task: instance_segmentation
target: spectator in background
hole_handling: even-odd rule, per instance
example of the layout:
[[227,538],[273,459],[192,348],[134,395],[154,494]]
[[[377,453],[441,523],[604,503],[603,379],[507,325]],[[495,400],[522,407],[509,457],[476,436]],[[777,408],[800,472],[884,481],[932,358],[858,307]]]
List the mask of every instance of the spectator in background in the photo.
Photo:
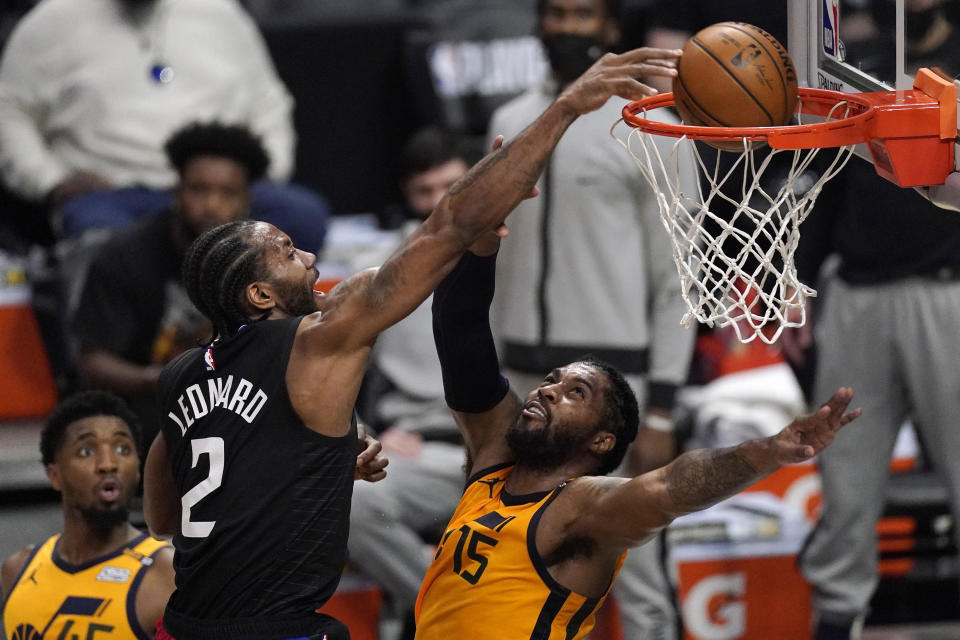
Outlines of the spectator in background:
[[[440,367],[433,341],[431,311],[432,295],[408,316],[379,335],[366,381],[367,410],[364,417],[380,432],[379,438],[390,461],[388,477],[377,484],[354,483],[349,546],[351,561],[382,585],[391,601],[395,615],[403,622],[402,638],[414,638],[413,611],[420,585],[433,556],[432,543],[438,540],[461,495],[465,479],[463,473],[464,451],[456,425],[444,400]],[[400,154],[400,183],[404,204],[386,211],[381,226],[397,229],[396,243],[383,247],[386,254],[392,253],[430,213],[453,184],[469,170],[457,138],[435,126],[416,131]]]
[[259,140],[244,127],[215,124],[191,124],[177,133],[165,145],[170,164],[179,174],[172,207],[146,216],[133,225],[118,232],[94,256],[71,327],[79,347],[78,373],[83,386],[105,388],[125,397],[147,428],[143,442],[150,443],[156,433],[158,419],[154,391],[162,366],[188,348],[211,336],[210,323],[194,308],[181,284],[181,267],[187,246],[201,233],[217,225],[248,216],[250,204],[250,186],[265,174],[269,160]]
[[118,227],[168,205],[175,177],[163,154],[163,142],[175,131],[191,121],[217,119],[244,124],[261,137],[271,159],[270,180],[252,186],[253,215],[286,230],[300,246],[317,251],[323,241],[328,210],[324,201],[313,192],[285,183],[292,174],[295,137],[291,122],[292,100],[277,75],[259,31],[234,0],[90,0],[43,0],[16,25],[0,62],[0,174],[6,187],[24,199],[51,203],[61,214],[63,235],[74,236],[93,228]]
[[133,527],[128,521],[128,508],[137,491],[140,475],[137,451],[138,421],[120,399],[104,391],[86,391],[66,399],[53,411],[41,433],[40,450],[50,485],[60,493],[64,524],[63,533],[52,536],[38,547],[27,547],[8,558],[2,566],[3,620],[8,636],[18,639],[84,637],[153,638],[155,626],[174,587],[173,547]]
[[[641,426],[637,442],[628,455],[625,471],[631,475],[667,464],[675,453],[671,414],[676,390],[686,377],[696,335],[679,324],[685,310],[669,246],[661,226],[656,198],[627,154],[608,133],[611,126],[619,117],[624,101],[610,99],[604,107],[574,122],[553,153],[538,184],[541,197],[521,203],[507,221],[513,239],[501,248],[493,322],[505,371],[515,389],[538,387],[544,373],[590,353],[622,370],[641,400]],[[495,111],[488,136],[503,134],[510,140],[565,87],[604,52],[616,48],[619,37],[619,5],[615,0],[539,0],[539,31],[553,71],[552,78]],[[621,607],[626,638],[674,638],[675,614],[669,586],[659,561],[659,544],[651,543],[631,554],[613,590]],[[697,182],[690,158],[681,178],[690,190]],[[663,138],[664,156],[671,142]]]
[[956,366],[960,353],[960,220],[955,213],[940,210],[910,189],[902,189],[876,175],[870,164],[854,161],[827,185],[812,213],[804,222],[796,259],[800,280],[815,285],[820,293],[807,312],[806,326],[783,331],[784,352],[794,360],[811,357],[810,346],[816,346],[814,393],[818,393],[841,378],[855,385],[865,418],[838,437],[818,461],[823,488],[822,518],[801,553],[800,569],[813,586],[813,602],[818,621],[815,640],[846,640],[856,637],[878,582],[876,524],[884,508],[890,460],[899,429],[907,418],[914,423],[929,461],[945,483],[954,522],[960,521],[960,434],[955,421],[960,412],[960,377]]

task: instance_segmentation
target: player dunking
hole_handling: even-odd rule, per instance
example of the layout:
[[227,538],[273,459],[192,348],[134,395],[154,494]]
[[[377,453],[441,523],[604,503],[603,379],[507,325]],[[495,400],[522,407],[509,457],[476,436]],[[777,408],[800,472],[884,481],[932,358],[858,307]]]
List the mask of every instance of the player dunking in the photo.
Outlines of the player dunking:
[[785,464],[807,460],[828,445],[839,428],[859,416],[859,410],[844,414],[853,392],[843,387],[814,414],[795,420],[774,437],[746,442],[732,449],[690,451],[665,467],[631,479],[603,477],[617,466],[637,432],[638,412],[636,397],[620,373],[608,365],[588,359],[555,369],[521,402],[500,374],[488,320],[488,308],[493,295],[495,256],[478,244],[472,253],[467,253],[434,293],[434,330],[448,400],[468,447],[470,480],[423,583],[417,605],[417,639],[445,640],[467,629],[489,628],[477,637],[524,638],[543,640],[584,638],[593,627],[595,612],[604,599],[630,547],[639,546],[679,515],[702,509],[732,495]]
[[352,481],[357,460],[352,410],[375,336],[419,306],[475,239],[497,227],[518,202],[529,195],[545,162],[566,128],[580,115],[601,107],[613,94],[632,100],[653,92],[634,78],[674,74],[677,51],[642,49],[604,57],[565,90],[543,114],[508,145],[486,157],[452,188],[431,215],[381,268],[358,273],[318,300],[311,289],[317,278],[313,255],[295,248],[285,234],[266,223],[234,222],[206,233],[192,245],[185,262],[185,284],[195,305],[213,322],[216,339],[208,348],[189,351],[168,366],[158,383],[164,421],[150,452],[146,471],[145,514],[153,532],[173,534],[178,589],[170,599],[158,637],[168,633],[178,640],[236,638],[346,637],[342,625],[313,613],[335,589],[344,561]]

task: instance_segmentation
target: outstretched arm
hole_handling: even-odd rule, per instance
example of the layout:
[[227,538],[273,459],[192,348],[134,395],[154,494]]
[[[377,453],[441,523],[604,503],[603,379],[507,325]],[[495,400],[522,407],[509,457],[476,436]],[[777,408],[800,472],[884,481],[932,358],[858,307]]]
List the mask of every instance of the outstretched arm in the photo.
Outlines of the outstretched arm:
[[454,185],[430,216],[378,270],[359,274],[338,286],[324,305],[322,322],[329,326],[337,322],[344,331],[325,332],[326,349],[346,350],[370,344],[379,332],[398,321],[419,305],[440,282],[467,248],[482,234],[497,227],[534,186],[550,154],[569,125],[579,116],[599,108],[613,95],[635,100],[654,91],[637,81],[637,77],[652,75],[674,76],[679,51],[638,48],[620,55],[606,54],[576,81],[570,85],[542,115],[509,143],[485,157]]
[[860,409],[845,413],[854,393],[850,388],[841,388],[814,413],[797,419],[776,435],[763,439],[748,441],[732,448],[715,450],[698,450],[686,453],[667,466],[625,482],[607,478],[587,479],[586,493],[593,494],[583,501],[584,514],[575,521],[574,531],[590,536],[612,551],[637,545],[678,516],[709,507],[737,493],[785,465],[808,460],[828,446],[839,429],[859,416]]

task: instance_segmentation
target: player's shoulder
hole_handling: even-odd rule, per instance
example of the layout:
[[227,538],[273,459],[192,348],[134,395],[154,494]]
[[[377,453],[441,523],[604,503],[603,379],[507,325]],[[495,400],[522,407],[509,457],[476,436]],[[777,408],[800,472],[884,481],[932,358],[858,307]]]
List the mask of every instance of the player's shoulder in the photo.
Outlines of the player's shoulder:
[[29,545],[12,554],[4,561],[0,570],[0,583],[2,583],[2,593],[4,597],[8,596],[17,578],[26,566],[38,548],[34,545]]
[[152,629],[162,614],[167,601],[175,589],[175,573],[173,565],[173,549],[169,544],[165,544],[154,551],[150,557],[154,560],[144,573],[136,595],[137,600],[136,611],[141,627],[145,629]]
[[562,491],[555,502],[561,505],[568,506],[577,513],[581,513],[585,507],[594,504],[609,492],[621,486],[629,480],[627,478],[617,477],[588,475],[574,478],[568,481],[564,486]]
[[149,557],[153,560],[148,569],[144,580],[161,581],[172,580],[174,575],[174,567],[173,563],[174,553],[174,549],[172,545],[162,540],[163,544],[159,545],[152,553]]

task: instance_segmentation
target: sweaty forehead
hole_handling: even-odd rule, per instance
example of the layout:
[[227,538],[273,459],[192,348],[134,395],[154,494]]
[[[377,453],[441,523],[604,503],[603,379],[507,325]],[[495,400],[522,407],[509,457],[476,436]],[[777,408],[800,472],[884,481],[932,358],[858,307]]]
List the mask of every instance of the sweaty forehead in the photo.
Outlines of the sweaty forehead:
[[603,372],[593,365],[587,362],[577,361],[564,366],[559,369],[561,377],[576,377],[585,379],[590,382],[599,382],[605,380],[605,376]]
[[257,222],[252,231],[252,235],[266,247],[273,251],[286,251],[294,245],[288,235],[271,224],[264,222]]

